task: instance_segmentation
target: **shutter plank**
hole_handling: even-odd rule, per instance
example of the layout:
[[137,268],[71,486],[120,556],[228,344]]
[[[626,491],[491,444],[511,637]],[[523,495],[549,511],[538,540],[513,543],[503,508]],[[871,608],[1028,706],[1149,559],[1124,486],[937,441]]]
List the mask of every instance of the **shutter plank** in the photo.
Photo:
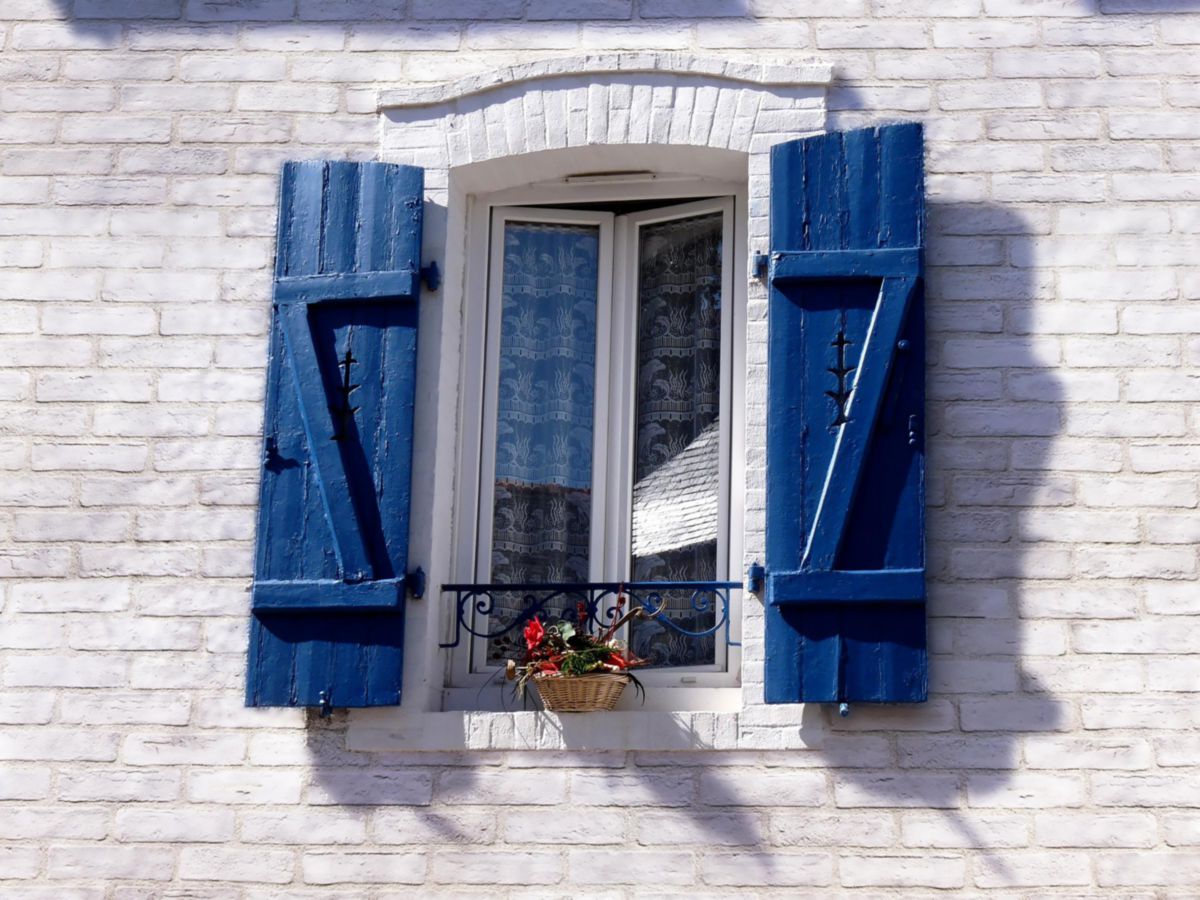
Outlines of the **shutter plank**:
[[858,365],[846,412],[849,421],[840,428],[818,504],[816,515],[802,565],[821,571],[832,569],[846,529],[847,518],[856,496],[891,370],[897,343],[917,282],[912,278],[884,280]]
[[329,395],[320,368],[307,305],[280,306],[278,311],[302,428],[315,466],[315,479],[332,537],[340,576],[346,581],[357,582],[369,579],[372,574],[347,473],[338,443],[332,437],[340,428],[334,421],[328,402]]

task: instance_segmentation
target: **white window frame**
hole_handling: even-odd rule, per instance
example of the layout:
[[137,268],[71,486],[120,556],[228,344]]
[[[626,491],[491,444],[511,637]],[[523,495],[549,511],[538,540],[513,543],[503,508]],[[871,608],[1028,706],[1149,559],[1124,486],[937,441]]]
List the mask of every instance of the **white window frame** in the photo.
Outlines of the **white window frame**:
[[[717,210],[727,216],[722,265],[722,299],[731,309],[722,318],[722,410],[729,420],[722,430],[720,520],[728,526],[724,541],[718,540],[718,577],[741,580],[745,481],[744,459],[746,336],[746,285],[734,261],[746,258],[747,205],[745,184],[660,175],[650,180],[599,180],[593,183],[535,185],[469,197],[467,216],[466,314],[463,341],[454,574],[462,582],[487,583],[490,579],[490,554],[481,550],[481,539],[490,542],[492,511],[490,485],[494,476],[495,405],[483,402],[498,377],[499,303],[487,299],[499,296],[502,256],[492,251],[505,223],[513,220],[598,225],[601,229],[601,278],[597,324],[596,418],[593,483],[594,496],[605,500],[593,507],[591,580],[599,582],[629,567],[632,491],[609,492],[603,480],[606,472],[628,485],[633,465],[634,428],[607,428],[617,414],[627,418],[636,363],[637,248],[641,226]],[[717,632],[718,662],[715,666],[640,671],[637,675],[649,689],[644,708],[627,691],[620,707],[666,710],[735,710],[740,708],[741,649],[724,645],[724,628]],[[507,688],[491,684],[500,670],[471,671],[482,659],[484,641],[463,633],[462,644],[448,655],[443,708],[469,710],[513,708]],[[538,207],[550,203],[618,202],[625,200],[663,200],[661,207],[615,217],[611,213]],[[733,641],[740,641],[741,590],[731,591],[730,629]]]

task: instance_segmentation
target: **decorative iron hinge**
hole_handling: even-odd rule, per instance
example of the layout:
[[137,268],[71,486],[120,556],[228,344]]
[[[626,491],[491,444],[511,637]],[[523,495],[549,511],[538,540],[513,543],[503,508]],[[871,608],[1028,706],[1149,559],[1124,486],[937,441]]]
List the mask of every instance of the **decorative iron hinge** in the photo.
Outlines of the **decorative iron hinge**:
[[353,414],[361,408],[350,404],[350,394],[361,385],[351,383],[351,366],[359,360],[353,357],[351,348],[347,345],[345,355],[338,365],[342,372],[342,379],[338,389],[341,396],[340,403],[330,405],[331,411],[334,415],[335,425],[335,431],[331,438],[335,441],[341,441],[346,435],[346,429],[353,421]]

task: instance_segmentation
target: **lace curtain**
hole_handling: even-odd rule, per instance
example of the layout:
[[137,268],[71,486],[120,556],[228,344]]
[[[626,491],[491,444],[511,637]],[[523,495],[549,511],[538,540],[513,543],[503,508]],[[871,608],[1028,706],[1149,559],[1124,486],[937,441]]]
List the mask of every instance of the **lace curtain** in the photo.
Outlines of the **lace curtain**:
[[[718,524],[722,217],[712,214],[643,227],[639,240],[636,441],[635,484],[633,490],[633,580],[715,580]],[[631,647],[636,654],[660,666],[706,665],[715,662],[715,642],[712,636],[699,639],[682,636],[658,621],[637,621],[631,631]],[[713,626],[715,611],[695,609],[690,592],[675,591],[665,595],[671,620],[693,632]]]
[[[591,497],[599,235],[598,227],[508,222],[504,232],[498,403],[491,570],[493,583],[588,581],[590,572]],[[521,595],[498,594],[489,627],[493,631],[513,620],[520,610]],[[510,637],[491,641],[489,661],[507,658]]]

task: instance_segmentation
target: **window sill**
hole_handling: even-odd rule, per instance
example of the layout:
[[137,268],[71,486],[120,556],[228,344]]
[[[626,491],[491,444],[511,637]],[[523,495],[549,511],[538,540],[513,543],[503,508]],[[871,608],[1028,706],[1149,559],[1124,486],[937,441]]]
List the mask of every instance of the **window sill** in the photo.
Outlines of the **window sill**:
[[354,710],[350,715],[347,736],[347,749],[364,752],[432,751],[613,750],[660,751],[733,750],[739,746],[739,712],[621,710],[599,713],[492,712],[466,711],[405,713],[390,709]]

